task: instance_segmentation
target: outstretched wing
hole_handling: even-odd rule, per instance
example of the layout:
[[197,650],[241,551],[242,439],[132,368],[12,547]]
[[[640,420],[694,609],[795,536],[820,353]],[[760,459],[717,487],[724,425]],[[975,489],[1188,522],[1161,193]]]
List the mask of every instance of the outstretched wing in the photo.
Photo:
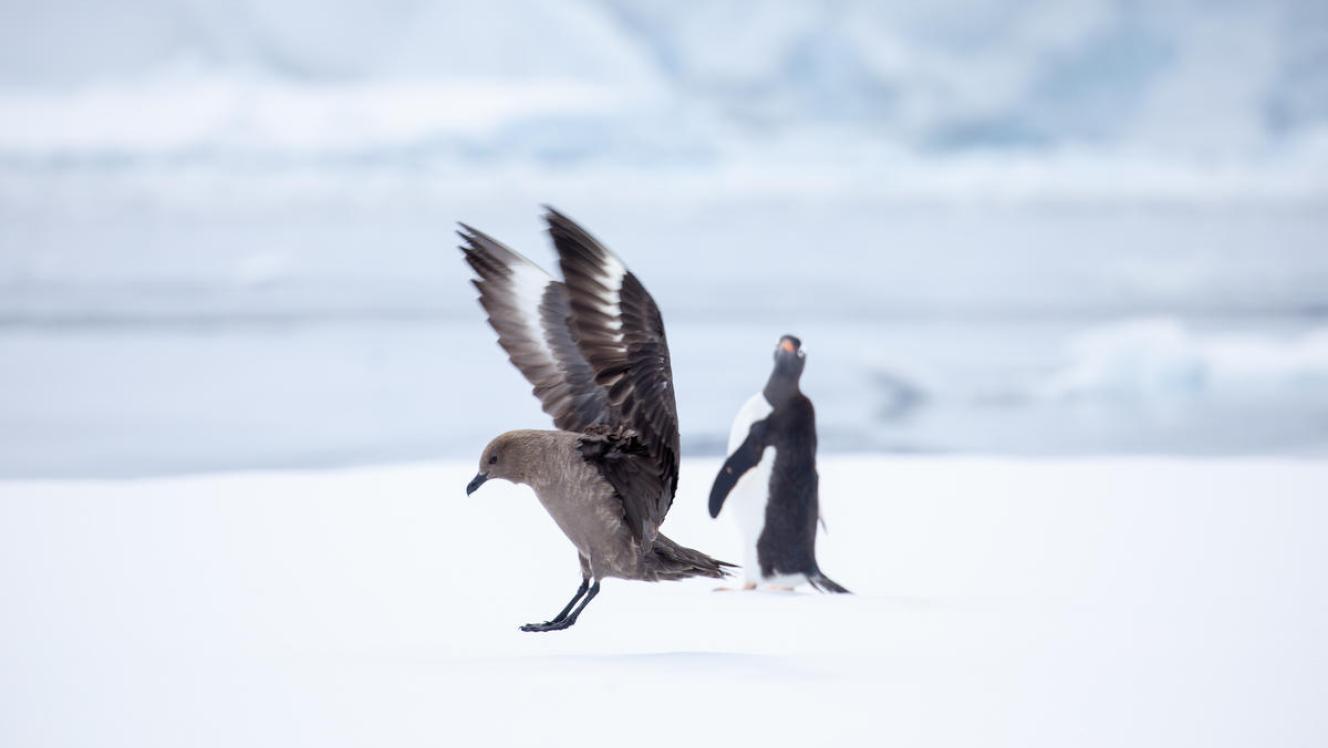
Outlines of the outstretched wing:
[[662,318],[656,303],[633,273],[610,251],[564,214],[548,207],[545,219],[557,251],[569,297],[574,340],[595,373],[594,381],[606,389],[611,418],[607,425],[636,436],[643,453],[625,460],[600,462],[602,471],[627,504],[627,517],[641,517],[641,526],[631,530],[648,545],[672,503],[679,471],[679,433],[669,352]]
[[479,300],[511,361],[533,386],[533,392],[559,429],[579,432],[612,420],[607,391],[595,382],[595,371],[576,345],[569,325],[570,305],[566,287],[529,260],[481,232],[463,224],[459,233],[465,258],[478,276],[473,283],[480,293]]

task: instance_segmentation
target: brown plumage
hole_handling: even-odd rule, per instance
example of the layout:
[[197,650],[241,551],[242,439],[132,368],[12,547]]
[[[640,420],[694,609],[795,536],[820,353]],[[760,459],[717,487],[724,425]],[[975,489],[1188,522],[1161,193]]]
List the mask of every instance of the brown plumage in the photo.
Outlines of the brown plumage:
[[481,304],[508,357],[533,386],[533,392],[560,431],[512,431],[499,436],[487,446],[468,493],[495,476],[529,485],[578,550],[584,578],[576,596],[558,616],[542,624],[528,624],[522,630],[545,631],[570,627],[606,577],[654,581],[699,576],[722,577],[728,564],[678,545],[658,532],[676,491],[679,466],[679,435],[668,348],[661,313],[647,290],[613,253],[564,215],[549,208],[545,217],[566,281],[555,280],[530,261],[481,232],[462,224],[463,253],[474,271]]

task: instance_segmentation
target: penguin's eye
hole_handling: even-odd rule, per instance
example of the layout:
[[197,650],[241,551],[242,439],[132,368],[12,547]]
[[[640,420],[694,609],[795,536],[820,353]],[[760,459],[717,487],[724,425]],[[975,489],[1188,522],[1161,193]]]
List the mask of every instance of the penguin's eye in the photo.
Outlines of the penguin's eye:
[[497,463],[498,459],[498,455],[494,455],[489,458],[488,464],[492,465]]

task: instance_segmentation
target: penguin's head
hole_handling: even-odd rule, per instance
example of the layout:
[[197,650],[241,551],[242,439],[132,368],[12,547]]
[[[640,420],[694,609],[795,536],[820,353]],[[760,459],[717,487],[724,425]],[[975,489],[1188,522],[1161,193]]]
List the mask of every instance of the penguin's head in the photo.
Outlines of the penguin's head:
[[775,372],[782,375],[789,377],[795,381],[799,379],[805,364],[805,353],[802,348],[800,339],[795,336],[786,334],[780,338],[779,342],[774,352]]

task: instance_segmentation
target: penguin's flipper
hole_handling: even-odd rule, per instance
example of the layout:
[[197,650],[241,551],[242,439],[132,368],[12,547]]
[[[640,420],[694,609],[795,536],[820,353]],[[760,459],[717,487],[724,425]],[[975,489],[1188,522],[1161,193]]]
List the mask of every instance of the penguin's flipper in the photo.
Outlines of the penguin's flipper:
[[717,517],[729,493],[744,474],[759,463],[765,448],[766,421],[759,421],[751,425],[747,438],[728,458],[720,470],[712,486],[709,501],[709,513],[712,518]]

